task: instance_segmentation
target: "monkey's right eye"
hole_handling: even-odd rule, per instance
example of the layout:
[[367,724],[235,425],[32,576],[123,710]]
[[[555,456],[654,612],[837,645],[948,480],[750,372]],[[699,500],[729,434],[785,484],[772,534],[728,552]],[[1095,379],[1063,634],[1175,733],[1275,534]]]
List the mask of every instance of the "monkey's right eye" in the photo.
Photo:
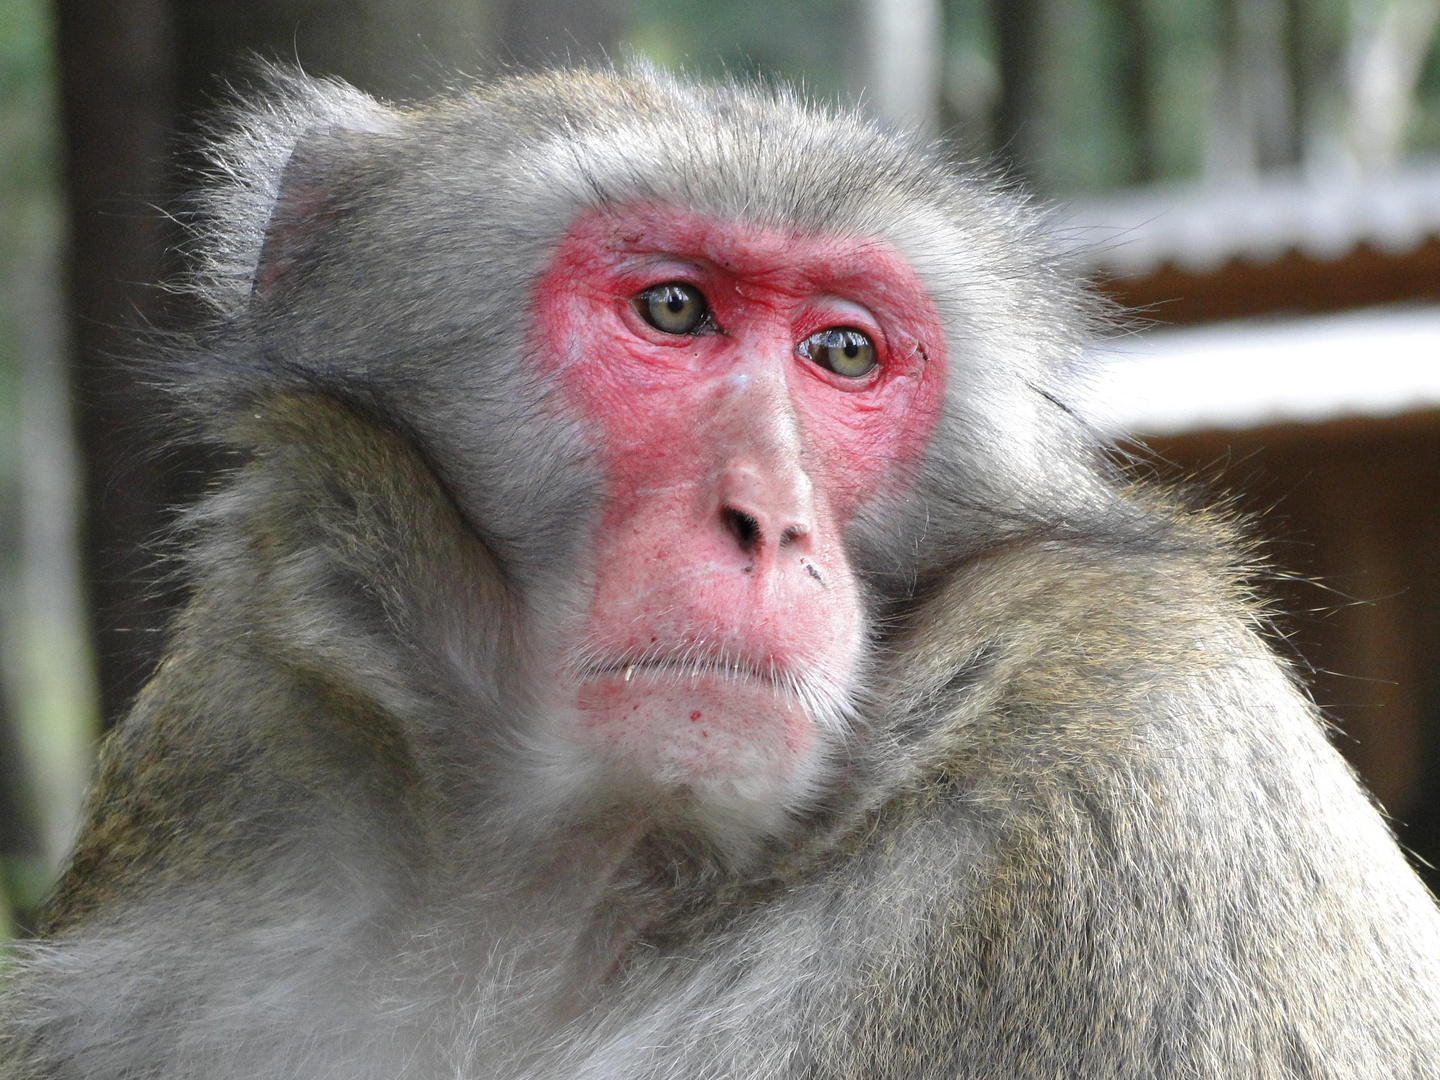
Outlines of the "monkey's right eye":
[[691,335],[703,329],[708,320],[708,304],[699,290],[683,282],[670,282],[652,286],[640,293],[633,301],[636,310],[647,323],[663,333],[675,335]]

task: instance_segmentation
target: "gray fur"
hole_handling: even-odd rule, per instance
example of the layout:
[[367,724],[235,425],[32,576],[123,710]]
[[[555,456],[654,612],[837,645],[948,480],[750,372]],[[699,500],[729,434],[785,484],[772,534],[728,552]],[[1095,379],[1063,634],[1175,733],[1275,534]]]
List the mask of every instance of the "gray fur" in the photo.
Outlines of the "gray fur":
[[[1066,409],[1087,310],[1016,199],[953,173],[925,147],[780,94],[584,72],[512,79],[406,111],[381,106],[345,87],[275,72],[272,93],[220,124],[197,217],[193,287],[214,311],[213,326],[175,346],[166,368],[179,410],[248,460],[191,515],[193,600],[174,629],[171,652],[109,743],[85,831],[53,905],[49,936],[19,953],[0,1013],[0,1077],[38,1079],[802,1077],[1440,1077],[1440,916],[1288,673],[1264,643],[1236,541],[1225,524],[1123,484]],[[532,280],[578,211],[638,199],[678,202],[713,214],[889,241],[911,261],[943,317],[951,362],[944,415],[915,483],[866,508],[848,540],[872,607],[872,662],[813,787],[764,825],[718,824],[682,797],[615,786],[552,753],[544,735],[546,643],[584,598],[595,495],[585,431],[521,365]],[[313,208],[293,236],[286,206]]]

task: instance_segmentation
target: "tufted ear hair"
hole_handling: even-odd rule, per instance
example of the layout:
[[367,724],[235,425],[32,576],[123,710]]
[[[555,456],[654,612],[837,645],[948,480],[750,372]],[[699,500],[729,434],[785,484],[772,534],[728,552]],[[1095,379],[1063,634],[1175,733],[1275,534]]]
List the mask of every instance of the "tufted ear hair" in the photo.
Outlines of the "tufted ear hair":
[[294,69],[261,63],[256,66],[261,93],[247,92],[212,120],[207,141],[201,148],[202,182],[188,215],[191,235],[188,247],[191,268],[187,288],[223,317],[236,315],[252,303],[280,295],[313,252],[316,229],[338,211],[338,185],[371,137],[398,130],[398,113],[340,80],[311,78]]
[[353,172],[346,166],[358,159],[364,135],[356,132],[332,131],[301,136],[290,156],[280,177],[278,192],[265,227],[251,285],[251,303],[263,303],[283,295],[318,256],[323,247],[320,238],[328,225],[346,213],[345,178]]

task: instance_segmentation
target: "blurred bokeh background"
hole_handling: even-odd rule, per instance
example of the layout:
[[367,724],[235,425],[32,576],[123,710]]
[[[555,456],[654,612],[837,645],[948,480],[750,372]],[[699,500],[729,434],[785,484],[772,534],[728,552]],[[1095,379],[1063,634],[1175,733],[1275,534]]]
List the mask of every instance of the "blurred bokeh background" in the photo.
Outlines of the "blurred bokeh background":
[[569,61],[649,62],[699,75],[775,78],[944,138],[947,153],[1017,177],[1048,203],[1055,235],[1099,288],[1142,315],[1097,352],[1090,404],[1096,424],[1141,447],[1141,466],[1174,481],[1196,476],[1253,517],[1272,564],[1281,643],[1336,725],[1336,740],[1381,801],[1433,887],[1440,855],[1440,303],[1440,0],[0,0],[0,936],[23,932],[69,842],[99,736],[122,715],[155,660],[177,592],[158,560],[170,509],[201,489],[207,461],[152,452],[152,394],[121,361],[136,350],[136,328],[176,316],[159,282],[175,271],[176,228],[163,211],[184,181],[177,163],[199,120],[256,53],[334,75],[393,100],[420,97],[454,78]]

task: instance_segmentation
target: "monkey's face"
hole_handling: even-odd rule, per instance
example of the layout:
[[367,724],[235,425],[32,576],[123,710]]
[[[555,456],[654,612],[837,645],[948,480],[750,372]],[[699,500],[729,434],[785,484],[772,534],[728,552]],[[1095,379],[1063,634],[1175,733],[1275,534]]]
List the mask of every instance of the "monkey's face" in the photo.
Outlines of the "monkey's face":
[[595,525],[593,586],[585,616],[565,651],[574,740],[606,764],[654,783],[732,802],[776,805],[814,771],[830,732],[843,727],[866,635],[861,592],[846,551],[846,528],[866,501],[906,485],[939,417],[944,379],[943,340],[937,318],[916,276],[890,248],[873,241],[804,235],[677,210],[635,207],[586,213],[567,232],[535,292],[538,338],[530,353],[589,436],[604,488]]

